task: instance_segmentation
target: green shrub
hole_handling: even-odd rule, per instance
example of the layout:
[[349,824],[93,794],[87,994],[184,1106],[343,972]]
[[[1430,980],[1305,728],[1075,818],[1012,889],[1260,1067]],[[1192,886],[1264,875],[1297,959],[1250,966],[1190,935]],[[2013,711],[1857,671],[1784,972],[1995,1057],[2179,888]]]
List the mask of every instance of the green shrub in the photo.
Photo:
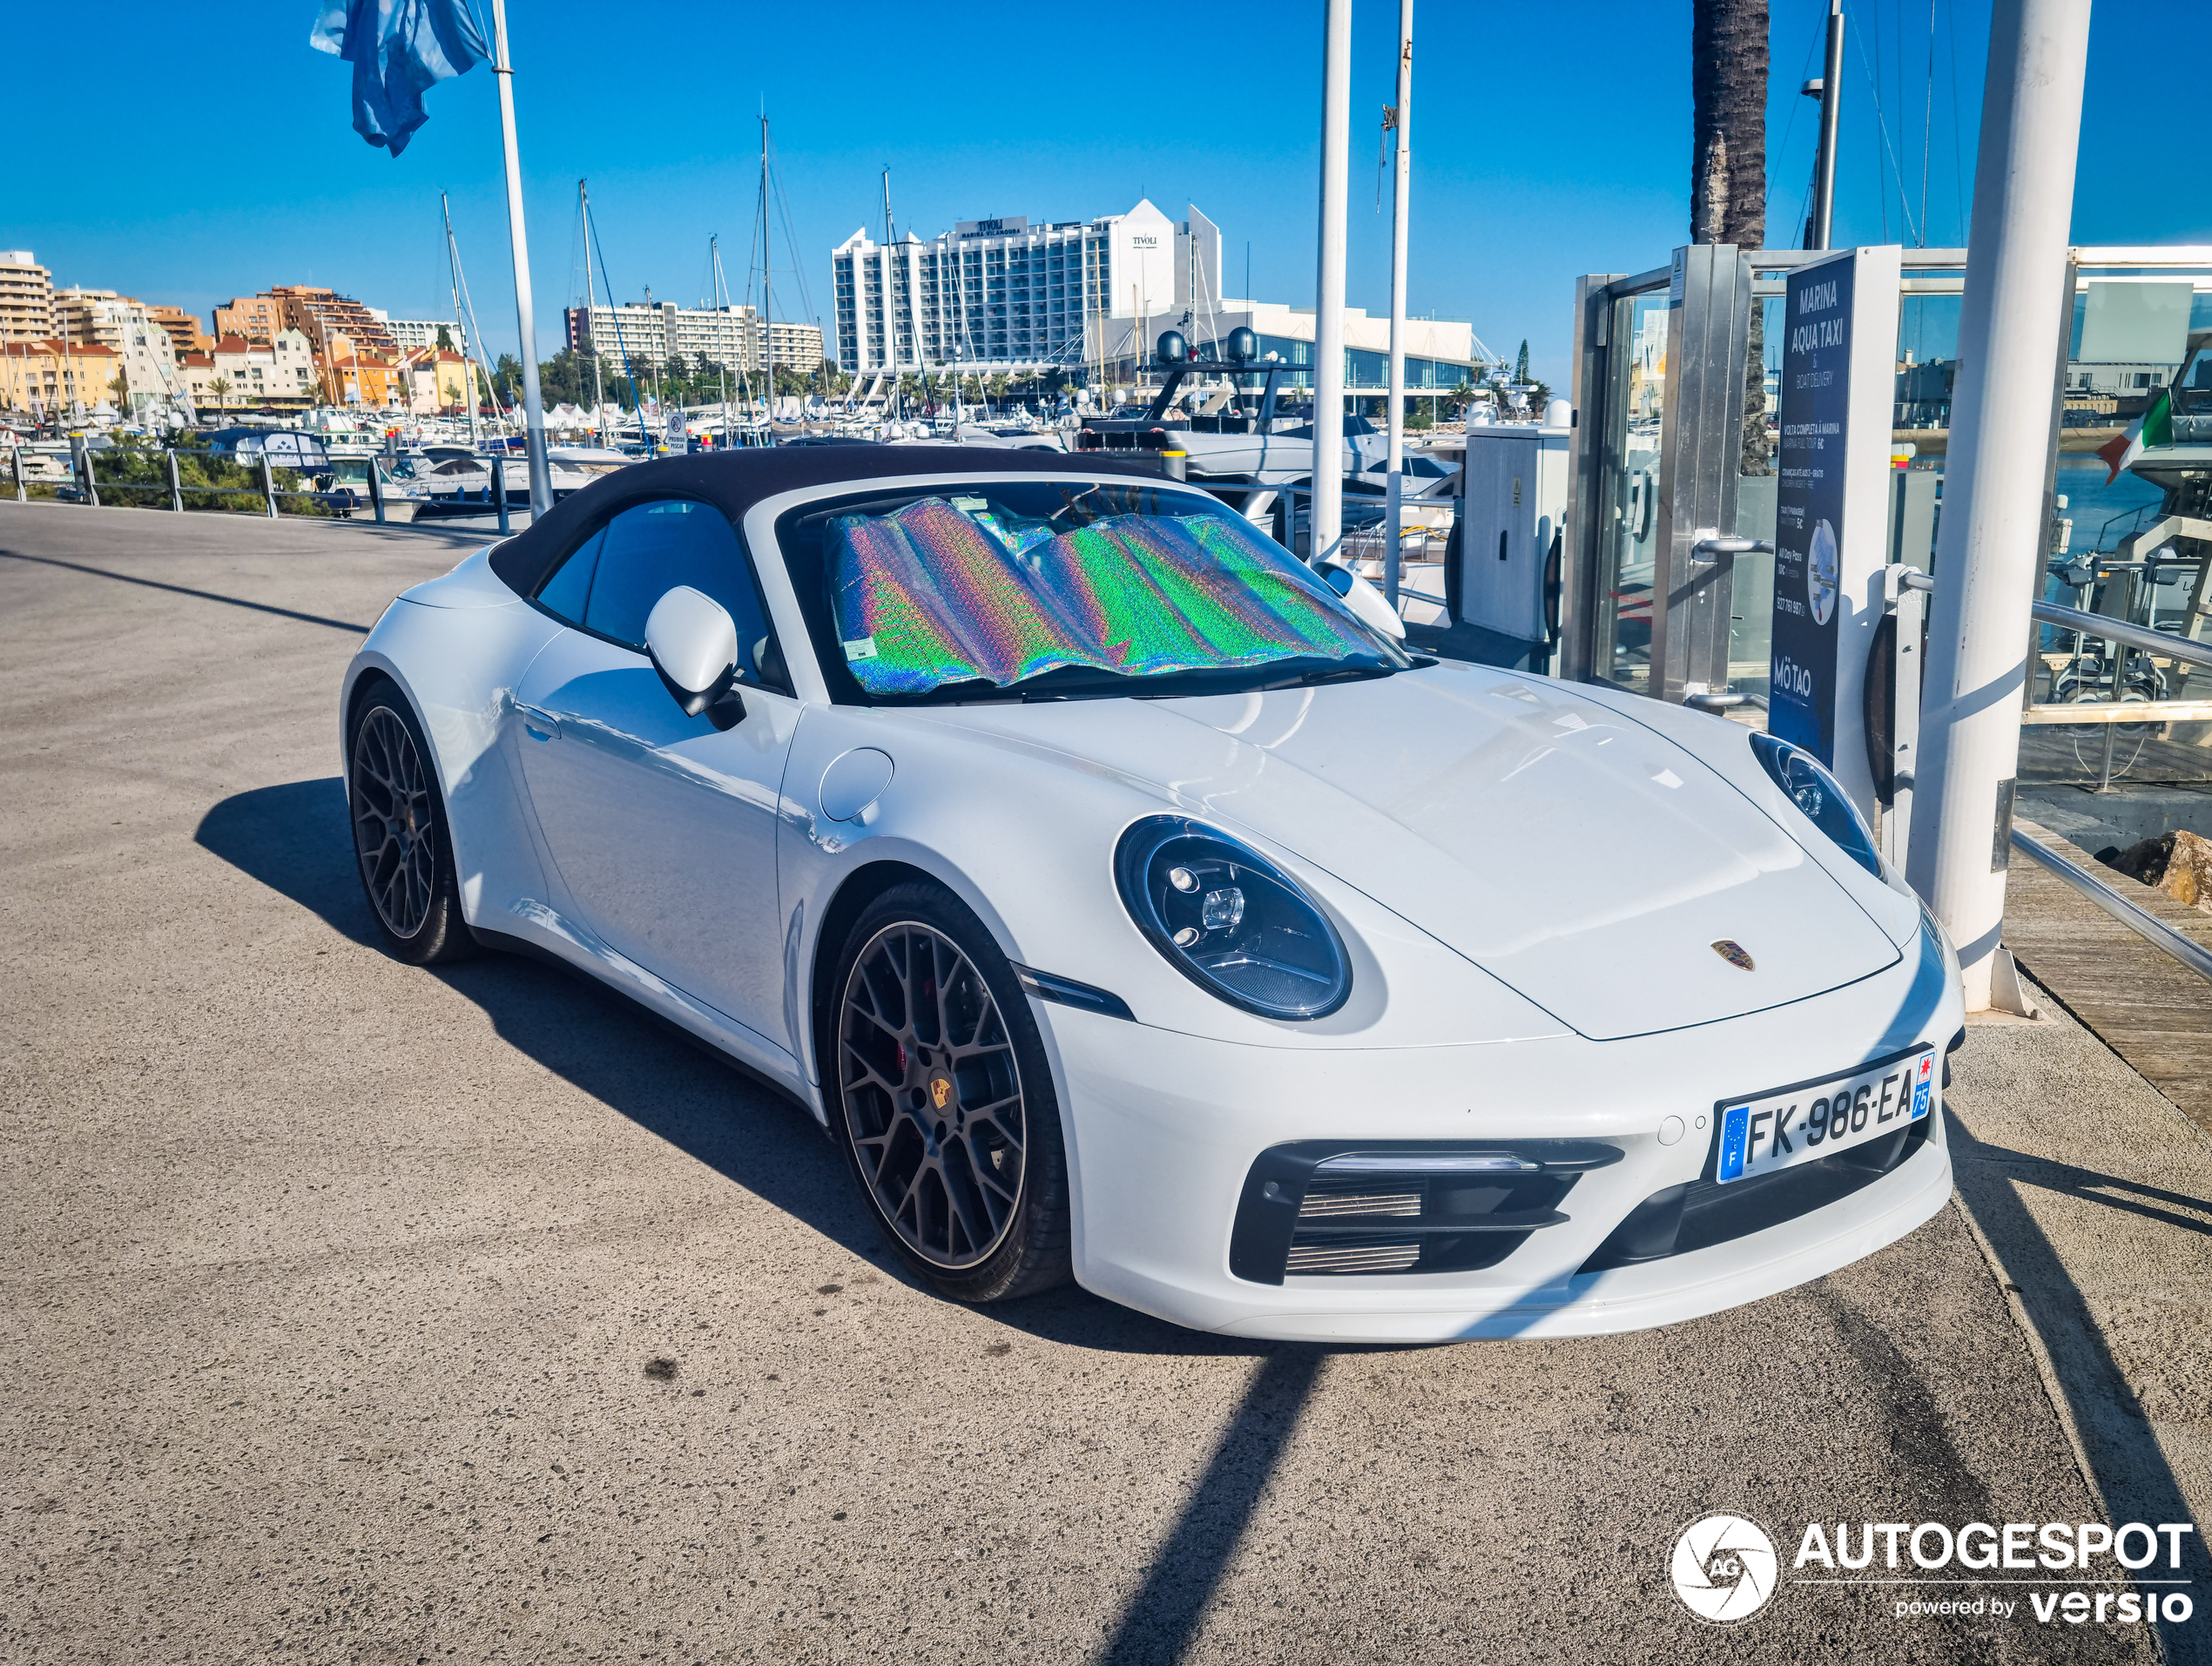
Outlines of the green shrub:
[[[266,516],[259,467],[216,458],[195,435],[176,446],[179,482],[185,509]],[[168,476],[164,449],[134,435],[116,435],[113,449],[91,454],[94,478],[106,502],[153,508],[168,509]],[[295,470],[280,468],[271,471],[281,513],[329,518],[338,513],[327,503],[304,495],[314,492],[312,482]],[[244,489],[250,496],[210,489]]]

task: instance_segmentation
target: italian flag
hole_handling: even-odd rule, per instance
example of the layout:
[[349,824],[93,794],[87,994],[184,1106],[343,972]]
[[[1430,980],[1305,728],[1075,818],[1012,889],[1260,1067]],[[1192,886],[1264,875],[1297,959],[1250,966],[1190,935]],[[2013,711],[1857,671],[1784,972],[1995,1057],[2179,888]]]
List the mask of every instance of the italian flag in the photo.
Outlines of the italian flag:
[[2129,467],[2148,446],[2170,445],[2173,442],[2170,389],[2162,389],[2141,418],[2123,434],[2100,449],[2096,454],[2108,462],[2107,485],[2124,469]]

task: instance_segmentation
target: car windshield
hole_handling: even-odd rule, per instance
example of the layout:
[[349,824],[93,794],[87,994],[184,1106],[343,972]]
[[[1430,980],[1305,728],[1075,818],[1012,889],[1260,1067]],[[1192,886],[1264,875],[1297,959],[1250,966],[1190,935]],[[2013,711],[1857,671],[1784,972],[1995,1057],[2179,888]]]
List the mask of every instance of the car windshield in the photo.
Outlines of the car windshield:
[[787,513],[778,530],[834,695],[867,703],[1211,693],[1389,673],[1413,663],[1398,644],[1366,626],[1317,576],[1219,501],[1200,493],[1143,485],[1055,481],[1048,476],[873,494]]

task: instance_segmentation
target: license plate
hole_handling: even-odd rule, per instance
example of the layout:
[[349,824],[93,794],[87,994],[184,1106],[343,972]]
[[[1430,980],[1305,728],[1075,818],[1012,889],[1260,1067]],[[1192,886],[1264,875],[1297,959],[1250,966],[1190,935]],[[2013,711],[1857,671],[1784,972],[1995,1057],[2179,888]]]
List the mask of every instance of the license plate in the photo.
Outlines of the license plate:
[[1936,1104],[1935,1053],[1932,1045],[1843,1075],[1820,1078],[1746,1100],[1722,1103],[1715,1179],[1723,1184],[1811,1162],[1895,1132],[1930,1116]]

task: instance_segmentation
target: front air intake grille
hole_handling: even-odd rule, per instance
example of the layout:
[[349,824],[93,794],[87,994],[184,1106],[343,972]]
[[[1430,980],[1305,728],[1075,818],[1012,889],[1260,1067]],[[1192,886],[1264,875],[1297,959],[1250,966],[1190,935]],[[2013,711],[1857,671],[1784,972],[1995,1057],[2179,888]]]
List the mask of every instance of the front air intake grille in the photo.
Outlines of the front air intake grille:
[[1932,1118],[1923,1118],[1905,1130],[1822,1159],[1723,1185],[1708,1177],[1662,1189],[1631,1211],[1578,1271],[1588,1273],[1689,1253],[1734,1240],[1801,1217],[1851,1196],[1901,1164],[1925,1141]]
[[1534,1231],[1568,1220],[1557,1207],[1582,1172],[1621,1160],[1620,1149],[1597,1142],[1537,1140],[1496,1143],[1298,1142],[1263,1151],[1248,1174],[1232,1231],[1230,1269],[1238,1278],[1279,1285],[1286,1276],[1345,1276],[1472,1271],[1502,1262]]
[[1299,1221],[1344,1217],[1418,1216],[1422,1212],[1424,1192],[1419,1186],[1403,1190],[1376,1190],[1372,1185],[1357,1183],[1318,1183],[1310,1188],[1298,1210]]
[[1345,1239],[1294,1242],[1288,1254],[1286,1271],[1292,1274],[1386,1274],[1410,1271],[1421,1258],[1424,1247],[1420,1239]]

